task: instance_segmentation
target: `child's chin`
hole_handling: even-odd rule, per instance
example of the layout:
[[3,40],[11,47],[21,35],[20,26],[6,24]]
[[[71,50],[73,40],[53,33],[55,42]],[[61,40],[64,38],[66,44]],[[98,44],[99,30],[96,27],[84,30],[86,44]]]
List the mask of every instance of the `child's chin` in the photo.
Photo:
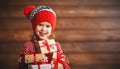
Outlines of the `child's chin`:
[[48,38],[42,37],[40,37],[40,39],[45,40]]

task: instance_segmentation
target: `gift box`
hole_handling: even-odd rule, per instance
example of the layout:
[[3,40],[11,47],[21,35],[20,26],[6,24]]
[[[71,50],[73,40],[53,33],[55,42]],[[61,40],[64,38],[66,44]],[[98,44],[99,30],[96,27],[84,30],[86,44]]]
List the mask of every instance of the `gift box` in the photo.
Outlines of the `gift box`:
[[58,64],[57,68],[54,67],[56,67],[55,64],[51,64],[52,68],[52,69],[56,68],[54,69],[64,69],[64,68],[63,64],[59,63]]
[[50,53],[57,52],[57,48],[55,42],[55,40],[53,39],[49,40],[46,40],[37,42],[39,43],[39,47],[41,51],[41,53],[45,53],[43,54]]
[[64,69],[63,65],[60,63],[58,63],[58,69]]
[[51,69],[51,65],[49,64],[42,64],[38,65],[28,65],[28,69]]
[[52,63],[52,68],[55,69],[53,68],[58,69],[70,69],[70,68],[66,61],[65,60],[65,56],[63,55],[57,55],[57,60],[56,58],[52,58],[51,65]]
[[32,63],[39,62],[43,62],[45,57],[43,54],[28,54],[30,55],[25,55],[25,63]]

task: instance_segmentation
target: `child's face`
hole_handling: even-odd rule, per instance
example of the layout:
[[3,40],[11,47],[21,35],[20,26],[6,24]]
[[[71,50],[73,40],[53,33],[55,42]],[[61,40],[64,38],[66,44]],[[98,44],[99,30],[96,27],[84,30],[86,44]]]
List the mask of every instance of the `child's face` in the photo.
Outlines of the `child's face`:
[[45,40],[46,38],[47,40],[50,35],[52,30],[52,27],[50,23],[46,22],[42,22],[36,26],[35,32],[37,36],[41,39]]

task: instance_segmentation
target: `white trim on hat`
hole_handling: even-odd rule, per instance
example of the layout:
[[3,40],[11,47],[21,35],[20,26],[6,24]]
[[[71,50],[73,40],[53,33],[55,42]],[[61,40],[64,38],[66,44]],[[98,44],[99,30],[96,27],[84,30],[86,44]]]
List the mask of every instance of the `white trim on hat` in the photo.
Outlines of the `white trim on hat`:
[[37,14],[37,13],[45,10],[48,11],[52,12],[56,17],[56,14],[50,7],[46,6],[39,6],[31,12],[29,16],[29,19],[32,23],[32,19],[33,19],[35,14]]

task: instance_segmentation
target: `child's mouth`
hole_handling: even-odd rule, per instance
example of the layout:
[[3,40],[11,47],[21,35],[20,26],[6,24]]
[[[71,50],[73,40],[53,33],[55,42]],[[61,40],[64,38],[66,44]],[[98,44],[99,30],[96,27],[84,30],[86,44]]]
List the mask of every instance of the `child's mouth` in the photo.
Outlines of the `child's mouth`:
[[44,36],[48,33],[44,32],[39,32],[40,34],[40,36]]

